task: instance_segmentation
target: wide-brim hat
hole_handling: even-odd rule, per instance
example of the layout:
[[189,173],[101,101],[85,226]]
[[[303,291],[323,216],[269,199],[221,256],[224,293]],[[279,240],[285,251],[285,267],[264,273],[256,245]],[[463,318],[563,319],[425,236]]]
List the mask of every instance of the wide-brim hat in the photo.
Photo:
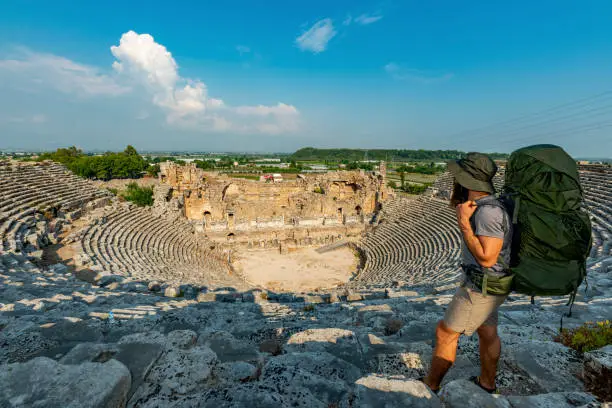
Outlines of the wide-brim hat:
[[485,192],[495,194],[495,189],[493,185],[492,180],[497,171],[497,167],[491,158],[484,154],[471,152],[467,154],[464,159],[450,161],[446,164],[448,169],[454,177],[457,183],[470,190]]

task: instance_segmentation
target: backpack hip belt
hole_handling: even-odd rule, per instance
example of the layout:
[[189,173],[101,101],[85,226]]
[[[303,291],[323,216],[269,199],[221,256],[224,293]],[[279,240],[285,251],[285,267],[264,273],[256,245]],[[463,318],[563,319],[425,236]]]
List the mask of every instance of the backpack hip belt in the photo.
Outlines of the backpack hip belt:
[[[506,295],[510,293],[512,289],[512,283],[514,276],[513,274],[507,274],[503,276],[499,276],[495,274],[489,273],[492,271],[488,268],[484,268],[473,265],[460,264],[467,277],[476,287],[482,291],[483,296],[487,296],[487,294],[496,295]],[[504,272],[508,272],[505,269]]]

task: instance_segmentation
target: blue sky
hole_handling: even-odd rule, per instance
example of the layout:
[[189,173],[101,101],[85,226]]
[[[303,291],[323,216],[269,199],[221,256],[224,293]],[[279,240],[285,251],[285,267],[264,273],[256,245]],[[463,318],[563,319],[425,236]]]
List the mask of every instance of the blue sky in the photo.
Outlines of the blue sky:
[[173,149],[184,150],[289,151],[305,146],[327,147],[456,149],[466,150],[507,151],[531,143],[557,143],[576,156],[612,156],[612,93],[612,44],[612,3],[608,1],[471,1],[317,1],[303,2],[234,0],[223,2],[195,1],[154,2],[8,1],[0,3],[0,148],[50,149],[75,144],[86,149],[119,149],[130,143],[143,150]]

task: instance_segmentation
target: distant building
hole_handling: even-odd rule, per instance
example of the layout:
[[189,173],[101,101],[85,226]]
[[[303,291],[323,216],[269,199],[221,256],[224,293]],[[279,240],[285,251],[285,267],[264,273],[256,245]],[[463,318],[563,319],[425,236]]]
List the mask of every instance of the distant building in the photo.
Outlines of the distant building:
[[273,173],[275,174],[267,174],[261,175],[259,179],[260,181],[269,182],[280,182],[284,181],[282,175],[278,173]]
[[311,170],[318,171],[326,171],[328,170],[328,166],[319,164],[312,164],[314,165],[310,165]]
[[253,161],[260,163],[264,163],[268,162],[268,163],[272,162],[279,163],[281,162],[281,159],[279,158],[265,158],[261,159],[258,159]]

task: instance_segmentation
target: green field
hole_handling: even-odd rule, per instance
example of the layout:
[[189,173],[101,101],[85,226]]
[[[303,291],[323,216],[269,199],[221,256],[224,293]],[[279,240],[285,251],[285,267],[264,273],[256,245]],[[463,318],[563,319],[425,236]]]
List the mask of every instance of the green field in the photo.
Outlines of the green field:
[[[418,183],[418,184],[433,183],[439,175],[431,175],[416,173],[405,173],[405,182]],[[387,179],[394,181],[399,184],[401,180],[400,175],[395,172],[387,172]]]

